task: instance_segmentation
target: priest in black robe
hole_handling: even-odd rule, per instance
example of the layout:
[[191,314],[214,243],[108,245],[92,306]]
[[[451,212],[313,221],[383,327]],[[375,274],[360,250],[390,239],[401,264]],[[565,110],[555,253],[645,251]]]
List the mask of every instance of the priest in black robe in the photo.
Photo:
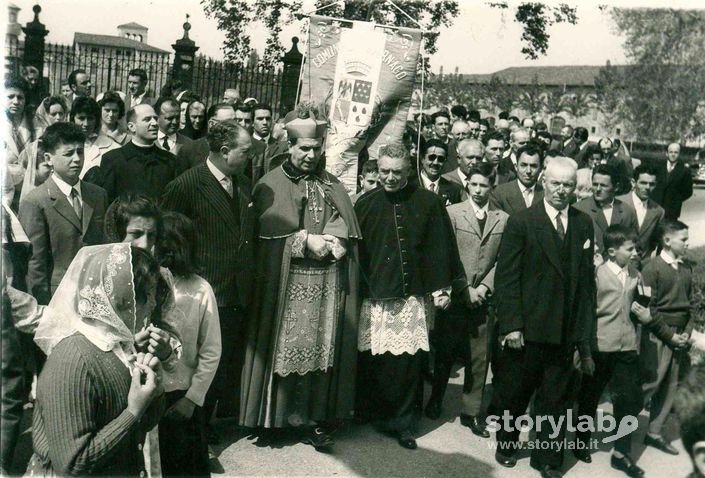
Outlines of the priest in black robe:
[[437,195],[408,180],[411,165],[408,151],[403,146],[391,144],[380,148],[378,164],[380,187],[362,195],[354,205],[364,240],[360,246],[361,290],[362,301],[358,343],[360,354],[358,381],[358,410],[362,418],[379,419],[382,428],[396,434],[401,447],[416,449],[413,427],[421,409],[422,393],[421,365],[423,356],[429,352],[429,331],[436,308],[446,309],[450,303],[451,284],[462,272],[451,222],[443,204]]
[[270,428],[301,427],[306,431],[304,441],[321,450],[333,446],[332,428],[336,422],[353,418],[357,356],[358,290],[357,244],[361,236],[350,198],[338,180],[324,170],[321,152],[326,123],[315,120],[311,112],[302,110],[298,118],[286,123],[290,155],[283,164],[265,175],[253,189],[253,205],[257,231],[256,254],[257,266],[255,298],[247,336],[245,364],[242,377],[240,423],[245,426]]

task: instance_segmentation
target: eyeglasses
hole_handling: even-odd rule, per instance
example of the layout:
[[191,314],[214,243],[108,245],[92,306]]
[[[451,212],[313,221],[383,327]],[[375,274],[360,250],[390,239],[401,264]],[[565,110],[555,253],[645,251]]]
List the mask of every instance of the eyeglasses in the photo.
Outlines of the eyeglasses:
[[426,159],[430,162],[438,161],[439,162],[444,162],[446,159],[446,157],[441,155],[434,154],[430,154],[426,156]]

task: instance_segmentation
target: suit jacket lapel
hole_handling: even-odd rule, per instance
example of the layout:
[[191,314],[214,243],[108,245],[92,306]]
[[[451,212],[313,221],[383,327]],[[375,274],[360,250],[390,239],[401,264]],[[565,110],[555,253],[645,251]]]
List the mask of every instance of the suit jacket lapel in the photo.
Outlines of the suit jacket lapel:
[[499,214],[497,210],[493,209],[489,209],[488,212],[486,221],[485,226],[483,230],[481,243],[485,242],[493,230],[499,222]]
[[620,224],[624,214],[622,202],[617,199],[615,199],[612,207],[613,209],[611,218],[610,225]]
[[465,209],[463,216],[473,232],[479,237],[482,238],[482,234],[479,227],[479,224],[475,215],[474,210],[470,202],[472,200],[467,200],[462,203]]
[[518,180],[514,180],[514,187],[510,191],[509,201],[515,211],[520,211],[526,208],[526,204],[525,203],[524,198],[521,192],[519,182]]
[[82,220],[82,234],[85,235],[89,226],[92,216],[94,212],[93,201],[94,198],[92,197],[90,192],[86,191],[86,189],[82,188],[83,209]]
[[[599,229],[603,232],[607,229],[608,225],[603,211],[597,204],[594,198],[590,198],[590,205],[593,217]],[[614,217],[616,207],[615,209],[613,205],[613,209],[612,213]]]
[[83,232],[81,224],[79,223],[79,219],[74,210],[64,195],[53,180],[53,178],[49,178],[46,182],[50,199],[52,200],[52,204],[56,211],[76,228],[79,232]]
[[202,193],[220,215],[225,222],[235,233],[239,233],[239,225],[231,206],[228,202],[227,195],[216,179],[212,174],[205,163],[200,166],[200,188]]

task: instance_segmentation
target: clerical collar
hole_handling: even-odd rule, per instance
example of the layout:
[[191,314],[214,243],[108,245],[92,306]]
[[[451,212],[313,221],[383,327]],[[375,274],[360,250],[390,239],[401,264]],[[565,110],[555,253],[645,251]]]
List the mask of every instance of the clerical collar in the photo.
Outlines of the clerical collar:
[[137,143],[135,137],[132,137],[131,142],[131,144],[135,146],[137,148],[142,150],[146,150],[151,148],[154,147],[154,143],[148,144],[148,145]]

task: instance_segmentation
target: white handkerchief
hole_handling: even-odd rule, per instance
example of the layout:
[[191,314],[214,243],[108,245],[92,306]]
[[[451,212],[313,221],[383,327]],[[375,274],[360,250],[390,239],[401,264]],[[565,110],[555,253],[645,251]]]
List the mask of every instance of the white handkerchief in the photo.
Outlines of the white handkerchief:
[[583,246],[583,249],[587,249],[590,248],[590,239],[587,239]]

